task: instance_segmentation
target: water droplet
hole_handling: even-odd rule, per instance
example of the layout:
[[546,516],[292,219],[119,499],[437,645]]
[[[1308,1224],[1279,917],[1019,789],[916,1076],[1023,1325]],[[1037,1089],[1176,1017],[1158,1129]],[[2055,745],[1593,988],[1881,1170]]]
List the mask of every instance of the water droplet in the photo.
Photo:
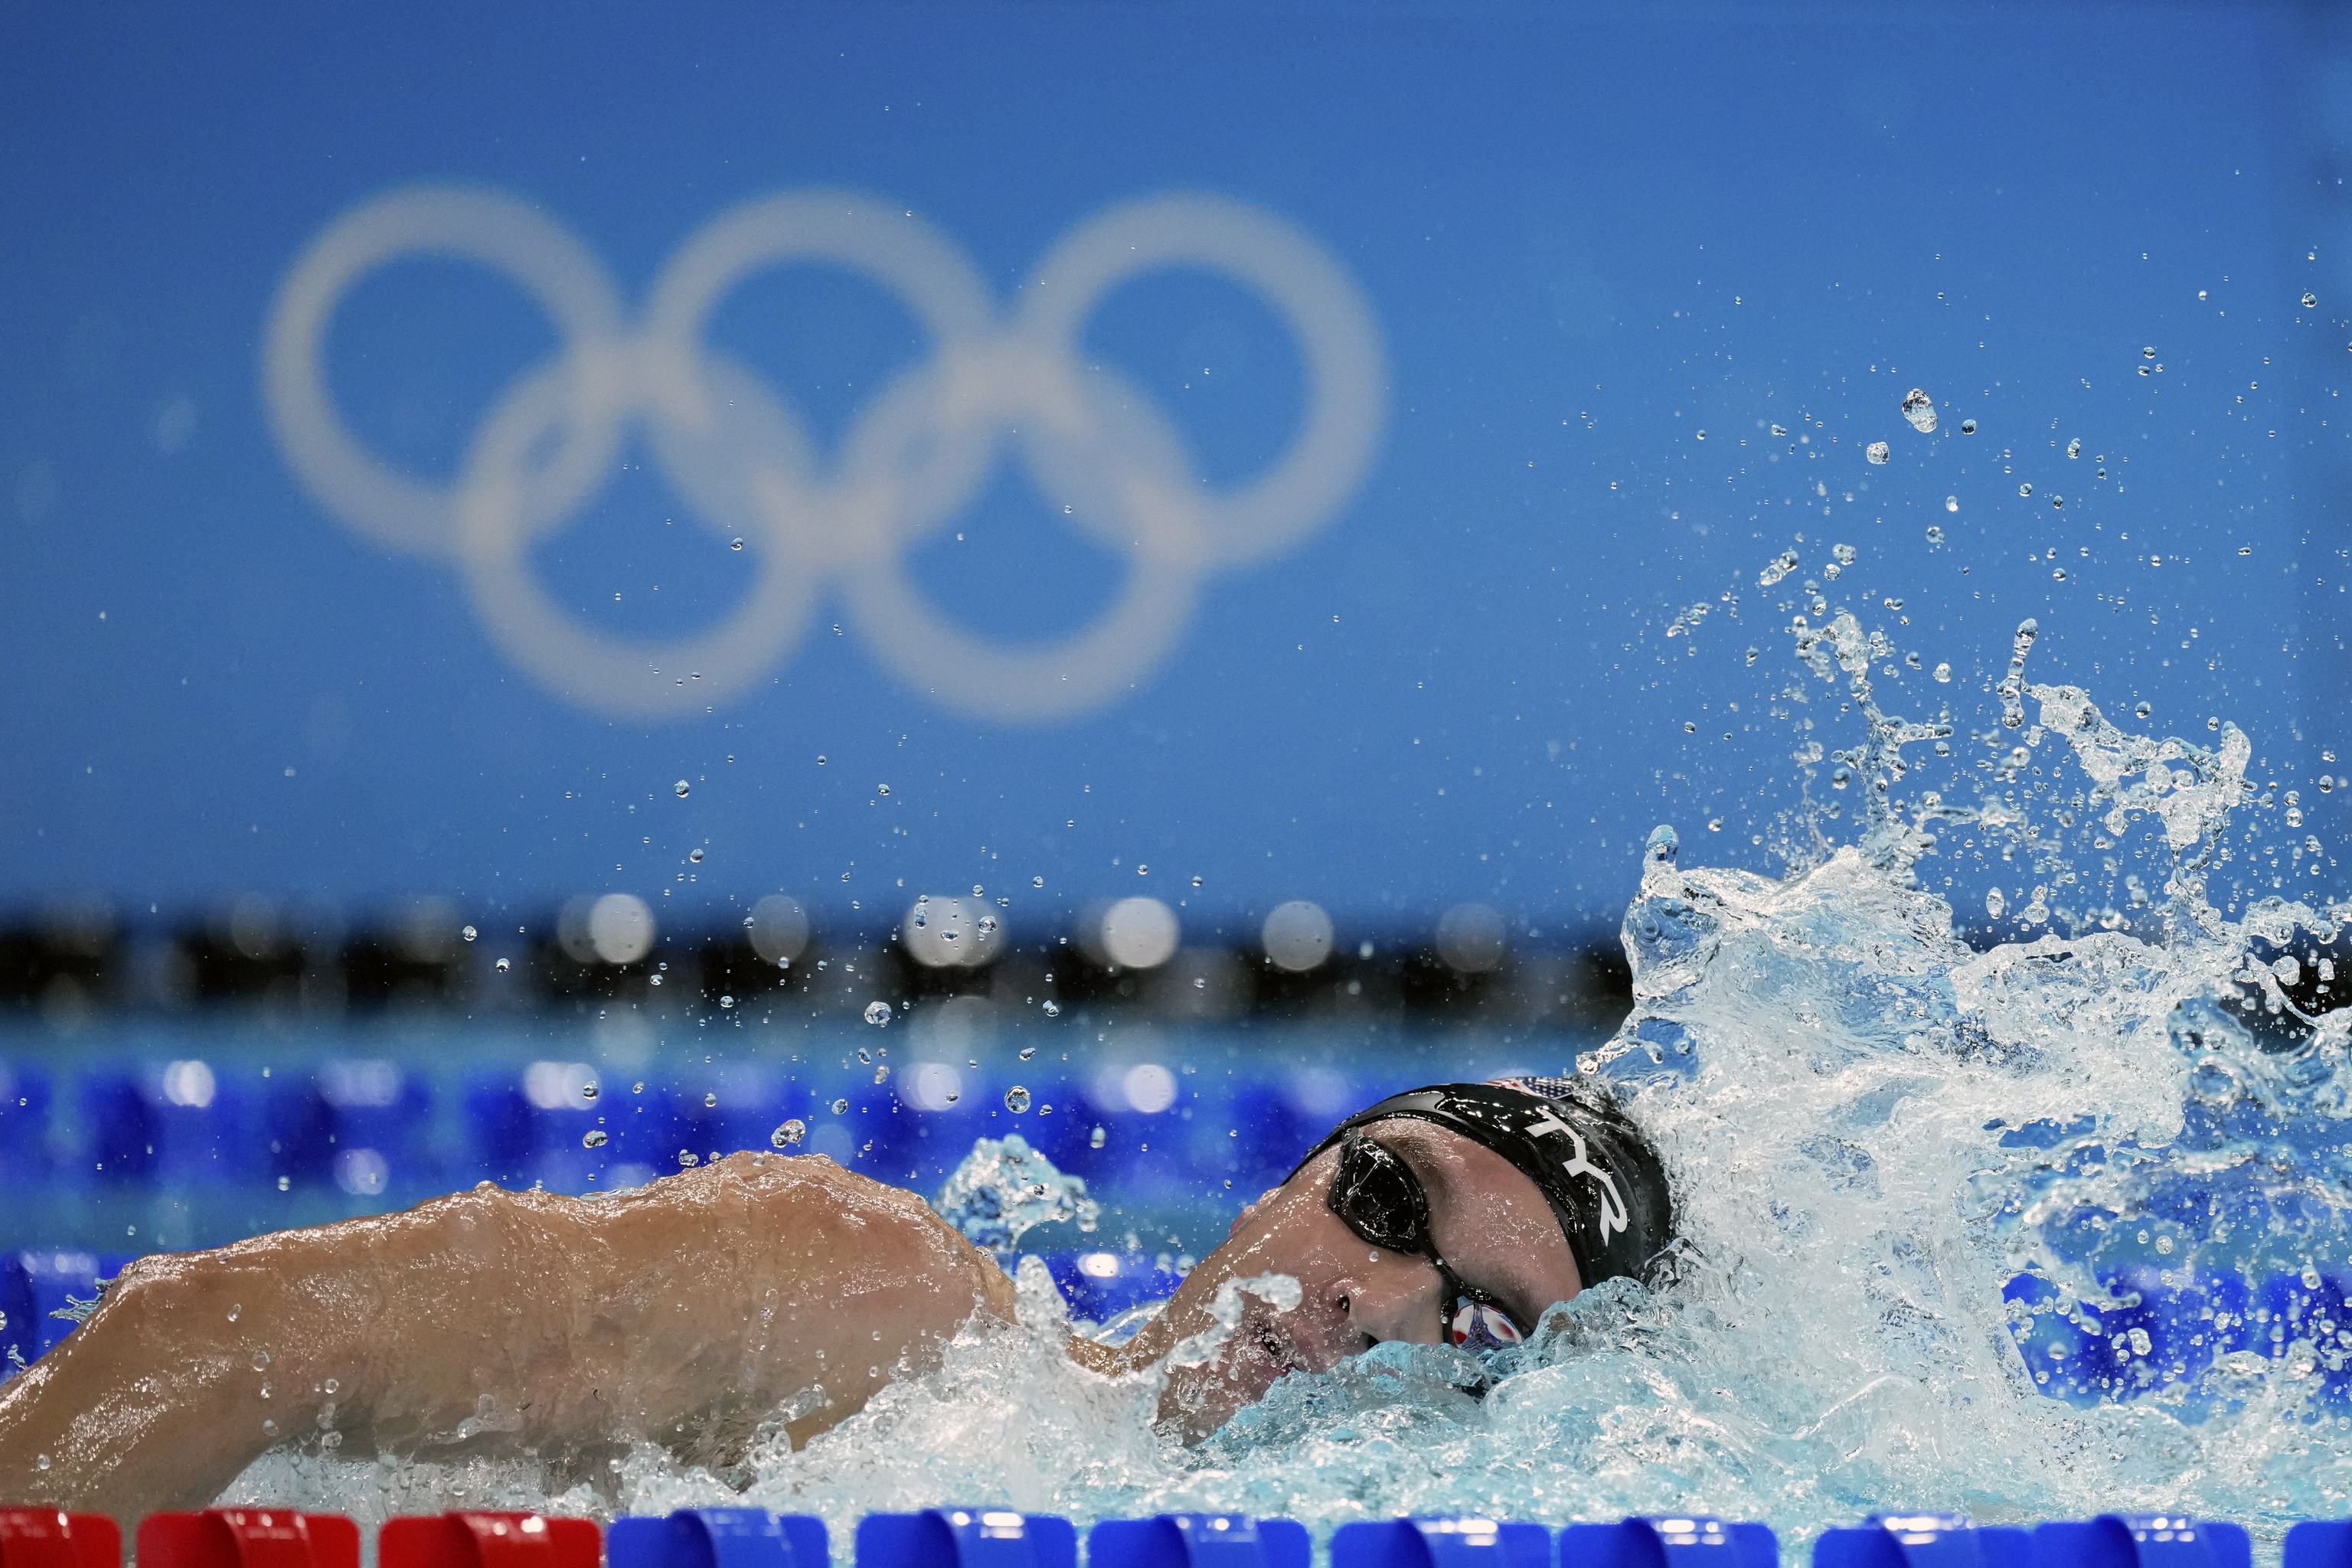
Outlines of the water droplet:
[[497,973],[509,973],[510,969],[510,960],[501,957],[495,962],[494,968]]
[[807,1131],[805,1123],[798,1119],[790,1119],[779,1125],[772,1134],[772,1144],[779,1149],[795,1146],[803,1141]]
[[879,1026],[887,1026],[893,1016],[892,1009],[887,1002],[877,999],[869,1003],[864,1011],[863,1016],[869,1025]]
[[882,795],[887,795],[891,793],[890,788],[887,784],[877,784],[877,793]]
[[1959,509],[1959,504],[1957,496],[1947,495],[1945,505],[1948,512],[1957,512]]
[[1027,1111],[1032,1102],[1031,1092],[1024,1087],[1017,1084],[1007,1089],[1003,1100],[1008,1110],[1017,1114]]
[[848,1109],[848,1100],[845,1098],[836,1098],[831,1104],[831,1110],[834,1114],[838,1115],[845,1114]]
[[1034,889],[1042,889],[1045,885],[1045,879],[1042,875],[1033,876],[1032,884]]
[[1700,441],[1706,440],[1706,432],[1703,429],[1696,431],[1696,438]]
[[1858,554],[1856,547],[1846,543],[1833,545],[1832,552],[1835,560],[1842,565],[1851,565],[1856,561]]
[[2062,495],[2053,494],[2051,498],[2051,503],[2053,508],[2063,509],[2064,502]]
[[744,548],[745,542],[741,537],[735,537],[730,542],[730,549],[739,552]]
[[281,1192],[290,1191],[290,1176],[281,1175],[277,1178],[277,1188]]
[[600,1089],[597,1083],[591,1081],[584,1084],[582,1089],[583,1099],[593,1101],[600,1096]]
[[1056,1001],[1049,999],[1041,1005],[1041,1010],[1045,1016],[1050,1018],[1059,1016],[1061,1010]]
[[1137,869],[1137,875],[1141,876],[1148,875],[1149,868],[1147,864],[1142,863],[1139,863]]
[[826,765],[828,759],[824,754],[820,754],[815,758],[816,765],[821,766]]
[[653,986],[659,987],[663,983],[664,976],[658,973],[648,976],[648,984]]
[[1092,1131],[1089,1141],[1089,1146],[1097,1150],[1105,1147],[1107,1141],[1107,1129],[1097,1125]]
[[2331,793],[2335,784],[2333,776],[2326,774],[2322,774],[2317,782],[2317,786],[2322,794]]
[[609,1141],[608,1134],[604,1129],[592,1129],[584,1133],[582,1142],[584,1148],[593,1149],[604,1147]]
[[2053,580],[2063,582],[2066,580],[2068,574],[2063,567],[2053,569]]
[[1192,885],[1196,889],[1202,886],[1204,880],[1203,876],[1196,875],[1192,879]]
[[723,994],[719,999],[719,1005],[722,1010],[730,1009],[735,1005],[735,998],[730,994]]
[[699,1157],[689,1150],[681,1149],[678,1152],[677,1163],[680,1168],[691,1168],[699,1164]]
[[37,1458],[37,1468],[46,1471],[51,1468],[51,1458],[46,1454],[39,1454]]
[[462,927],[460,934],[463,940],[468,943],[476,941],[478,933],[475,926],[468,924]]
[[1945,542],[1945,532],[1939,525],[1931,525],[1926,531],[1926,540],[1932,545],[1941,546]]
[[1977,432],[1978,426],[1977,421],[1972,418],[1965,418],[1958,428],[1963,435],[1972,435]]
[[1869,444],[1865,451],[1866,461],[1874,465],[1883,465],[1889,462],[1891,456],[1891,448],[1886,442],[1879,441]]
[[2134,711],[2137,717],[2144,720],[2149,718],[2152,713],[2152,704],[2147,700],[2142,700],[2136,704]]
[[1937,429],[1937,418],[1932,400],[1924,390],[1914,388],[1902,402],[1901,410],[1906,419],[1921,434],[1931,434]]
[[698,864],[701,863],[705,858],[705,850],[701,847],[698,847],[690,849],[688,858],[690,862]]
[[1706,829],[1711,832],[1721,832],[1723,826],[1723,819],[1719,817],[1709,819]]
[[2032,485],[2029,482],[2020,484],[2018,494],[2021,497],[2030,497],[2032,493]]
[[688,797],[690,792],[690,786],[688,781],[681,778],[673,785],[675,795],[680,798]]
[[2143,348],[2142,352],[2144,359],[2152,360],[2156,357],[2157,350],[2153,345]]
[[2306,309],[2312,309],[2317,307],[2318,301],[2315,292],[2306,291],[2302,298],[2302,304]]
[[1785,437],[1789,432],[1777,423],[1770,426],[1770,434],[1776,437]]
[[1939,662],[1933,672],[1934,678],[1938,683],[1948,683],[1951,679],[1951,669],[1948,662]]
[[977,922],[977,930],[983,933],[992,932],[997,929],[999,923],[993,915],[982,915]]
[[2001,918],[2007,903],[2000,888],[1995,887],[1989,890],[1986,896],[1986,909],[1989,916],[1995,919]]

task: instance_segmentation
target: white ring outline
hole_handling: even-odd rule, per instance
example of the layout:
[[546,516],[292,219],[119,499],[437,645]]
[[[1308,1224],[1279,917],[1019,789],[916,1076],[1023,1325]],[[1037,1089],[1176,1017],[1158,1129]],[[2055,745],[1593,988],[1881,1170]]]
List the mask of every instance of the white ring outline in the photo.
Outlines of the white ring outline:
[[[282,283],[265,330],[263,384],[265,408],[282,453],[314,494],[351,525],[380,544],[411,554],[446,555],[456,548],[455,493],[402,473],[373,456],[347,429],[325,383],[325,337],[333,312],[354,286],[382,266],[419,255],[471,259],[517,283],[539,303],[583,367],[599,361],[598,349],[617,349],[625,320],[622,303],[602,264],[571,232],[505,193],[480,188],[425,186],[396,189],[341,215],[305,247]],[[614,458],[610,447],[592,442],[572,457],[580,468],[600,468]],[[583,392],[604,378],[584,376]]]
[[[1011,321],[999,325],[985,286],[960,250],[929,225],[845,191],[807,191],[743,202],[709,222],[672,256],[649,292],[643,331],[628,338],[617,294],[596,258],[560,226],[504,194],[462,186],[399,189],[344,214],[303,249],[273,305],[264,347],[264,402],[288,461],[317,497],[372,540],[414,553],[453,555],[494,639],[536,677],[579,705],[644,718],[682,712],[740,691],[802,636],[824,578],[838,575],[852,616],[888,668],[976,716],[1027,723],[1079,713],[1142,679],[1180,639],[1211,570],[1258,561],[1301,540],[1347,500],[1370,465],[1385,417],[1385,368],[1379,331],[1354,281],[1316,243],[1279,218],[1231,199],[1180,193],[1108,208],[1063,237],[1040,262]],[[323,374],[324,334],[344,293],[374,268],[411,254],[457,255],[507,274],[546,308],[568,344],[559,361],[520,377],[484,416],[457,487],[444,490],[394,470],[358,445],[334,408]],[[1286,322],[1307,373],[1303,427],[1269,471],[1222,491],[1200,484],[1181,435],[1153,401],[1113,372],[1081,367],[1076,335],[1104,296],[1135,276],[1182,266],[1223,272],[1260,293]],[[664,466],[703,522],[760,539],[761,576],[714,631],[671,644],[616,639],[585,628],[556,607],[528,571],[527,547],[608,479],[625,428],[644,417]],[[1001,648],[939,615],[905,575],[904,547],[961,510],[994,464],[1009,404],[1032,472],[1078,478],[1089,494],[1077,525],[1128,557],[1129,582],[1117,601],[1081,631],[1032,648]],[[820,474],[800,422],[753,377],[699,340],[708,311],[740,280],[767,267],[813,259],[862,272],[897,295],[938,339],[938,358],[900,375],[850,430],[838,471]],[[908,474],[908,420],[926,411],[941,444]],[[521,449],[559,425],[570,434],[537,473],[521,472]]]

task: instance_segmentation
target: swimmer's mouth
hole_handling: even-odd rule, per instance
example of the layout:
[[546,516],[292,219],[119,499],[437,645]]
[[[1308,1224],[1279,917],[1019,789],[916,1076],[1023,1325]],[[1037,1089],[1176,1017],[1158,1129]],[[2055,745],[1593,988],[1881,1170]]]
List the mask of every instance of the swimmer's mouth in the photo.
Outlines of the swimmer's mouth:
[[1256,1343],[1271,1366],[1276,1379],[1295,1372],[1305,1372],[1309,1370],[1288,1338],[1281,1333],[1270,1321],[1260,1323],[1254,1331]]

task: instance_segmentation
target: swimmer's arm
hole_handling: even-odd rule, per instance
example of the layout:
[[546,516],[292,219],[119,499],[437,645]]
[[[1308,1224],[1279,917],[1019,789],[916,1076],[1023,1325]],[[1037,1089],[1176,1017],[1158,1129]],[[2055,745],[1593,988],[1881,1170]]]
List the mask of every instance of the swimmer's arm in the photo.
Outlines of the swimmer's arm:
[[128,1269],[85,1326],[0,1392],[0,1499],[100,1509],[129,1521],[155,1508],[201,1506],[275,1443],[341,1432],[346,1458],[386,1451],[434,1458],[530,1447],[560,1460],[650,1438],[705,1463],[740,1449],[759,1422],[790,1401],[797,1441],[856,1411],[902,1359],[921,1366],[975,1310],[1011,1317],[1011,1282],[911,1195],[857,1178],[820,1159],[740,1155],[601,1203],[486,1188],[434,1201],[407,1213],[266,1237],[207,1253],[151,1257]]

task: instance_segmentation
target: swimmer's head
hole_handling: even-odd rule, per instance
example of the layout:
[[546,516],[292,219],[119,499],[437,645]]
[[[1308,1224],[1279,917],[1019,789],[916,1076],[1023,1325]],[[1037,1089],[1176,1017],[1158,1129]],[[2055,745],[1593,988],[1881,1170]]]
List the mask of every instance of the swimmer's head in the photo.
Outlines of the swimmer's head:
[[1200,1365],[1171,1370],[1161,1412],[1191,1436],[1213,1430],[1291,1371],[1320,1372],[1379,1342],[1456,1343],[1474,1350],[1512,1343],[1531,1331],[1546,1309],[1609,1277],[1647,1275],[1671,1247],[1675,1217],[1661,1163],[1646,1141],[1605,1093],[1561,1079],[1434,1086],[1390,1098],[1339,1124],[1281,1184],[1242,1212],[1227,1241],[1192,1272],[1160,1319],[1138,1337],[1136,1352],[1154,1357],[1214,1325],[1211,1307],[1223,1283],[1275,1272],[1296,1279],[1303,1295],[1291,1310],[1244,1292],[1242,1322],[1215,1356]]

